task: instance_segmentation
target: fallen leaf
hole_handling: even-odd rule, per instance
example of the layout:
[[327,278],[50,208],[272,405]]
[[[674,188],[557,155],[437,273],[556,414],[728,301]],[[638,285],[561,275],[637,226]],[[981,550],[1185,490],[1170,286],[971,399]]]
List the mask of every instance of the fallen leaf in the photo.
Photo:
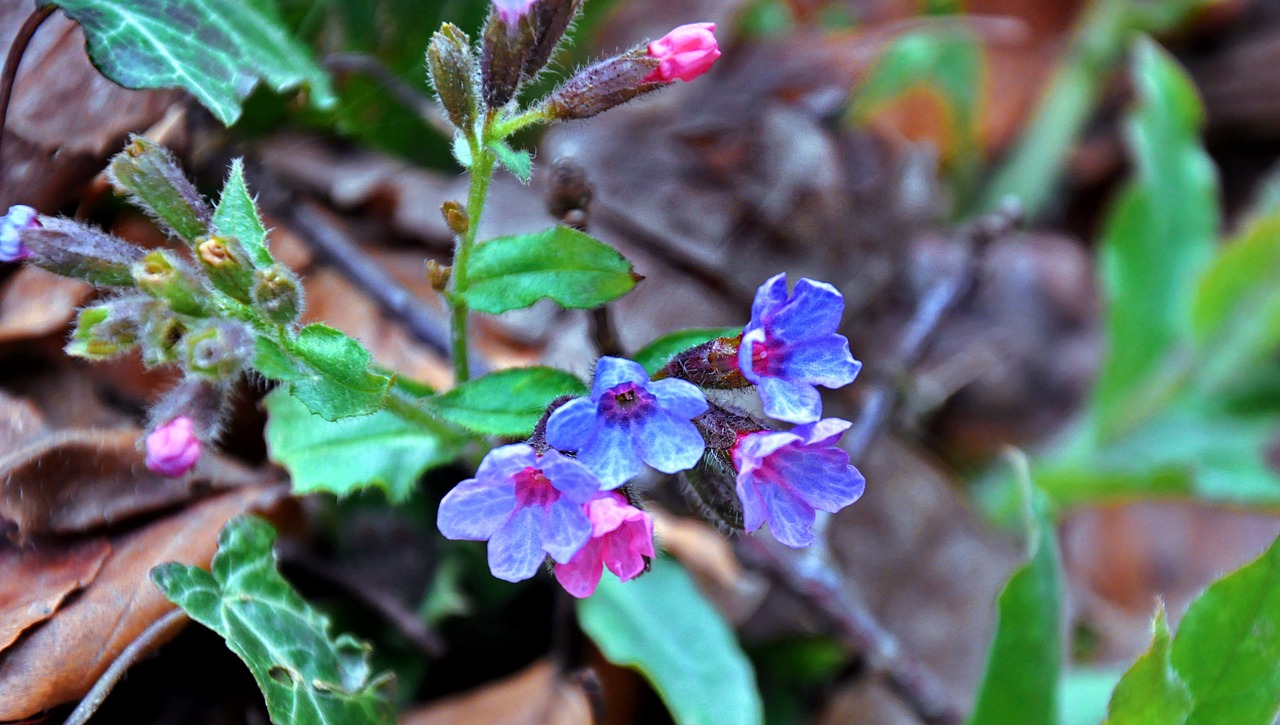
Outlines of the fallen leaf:
[[462,694],[446,698],[409,712],[400,719],[400,725],[472,725],[479,722],[488,725],[593,725],[591,701],[582,686],[562,676],[549,660],[541,660],[514,675]]
[[0,295],[0,344],[49,335],[64,330],[75,314],[75,310],[87,300],[92,293],[92,286],[77,279],[62,277],[33,266],[24,266],[4,282]]
[[731,623],[740,624],[753,614],[768,590],[762,575],[744,569],[734,553],[732,541],[701,519],[675,516],[651,504],[647,510],[653,518],[655,539],[661,547],[682,563],[694,577],[700,589],[708,596]]
[[208,568],[217,546],[217,533],[226,521],[244,512],[266,512],[288,497],[285,487],[252,488],[229,492],[201,502],[137,530],[112,538],[113,553],[108,557],[96,580],[48,621],[23,635],[0,659],[0,721],[20,719],[85,695],[118,654],[150,625],[174,607],[150,581],[150,569],[160,563],[172,561]]
[[30,550],[0,543],[0,652],[6,649],[28,628],[51,617],[66,598],[91,583],[97,576],[112,548],[106,538],[96,538],[70,545],[48,542]]

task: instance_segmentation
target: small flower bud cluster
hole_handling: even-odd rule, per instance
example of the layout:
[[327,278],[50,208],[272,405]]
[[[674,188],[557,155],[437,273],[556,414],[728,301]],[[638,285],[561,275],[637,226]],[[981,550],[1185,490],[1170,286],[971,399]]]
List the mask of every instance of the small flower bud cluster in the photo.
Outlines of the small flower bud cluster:
[[[712,341],[683,352],[652,379],[637,362],[608,356],[599,359],[589,396],[554,401],[529,442],[496,449],[486,456],[475,477],[461,483],[443,499],[438,514],[439,529],[449,538],[488,541],[490,567],[496,577],[515,582],[533,576],[547,555],[552,559],[557,580],[575,597],[591,595],[606,567],[624,581],[640,574],[654,554],[651,518],[618,491],[647,467],[669,474],[682,473],[710,517],[733,528],[754,531],[766,524],[777,541],[795,548],[811,544],[816,510],[835,512],[859,499],[866,482],[837,443],[850,424],[840,419],[821,419],[821,400],[813,386],[839,387],[851,383],[861,366],[850,354],[847,339],[836,332],[843,312],[843,297],[832,286],[805,279],[788,296],[785,275],[778,275],[761,286],[743,336]],[[709,402],[703,390],[742,388],[757,384],[766,413],[797,426],[784,432],[751,415]]]

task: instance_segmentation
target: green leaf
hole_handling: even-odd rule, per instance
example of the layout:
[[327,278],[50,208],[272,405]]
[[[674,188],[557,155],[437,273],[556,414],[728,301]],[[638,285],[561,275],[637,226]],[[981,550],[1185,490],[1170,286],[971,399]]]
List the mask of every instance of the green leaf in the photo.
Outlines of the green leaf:
[[678,725],[757,725],[763,722],[763,709],[752,666],[739,645],[732,630],[712,604],[703,597],[683,568],[668,557],[656,559],[651,572],[625,584],[610,576],[604,576],[594,595],[577,603],[579,624],[611,663],[636,668],[652,683]]
[[504,141],[496,140],[488,143],[488,149],[494,153],[499,163],[523,183],[527,184],[531,178],[532,170],[532,155],[527,151],[514,149]]
[[232,125],[241,115],[241,103],[260,79],[277,92],[304,86],[313,106],[324,110],[336,103],[326,72],[317,65],[306,47],[288,35],[272,16],[241,0],[42,0],[41,5],[55,4],[85,30],[87,50],[97,68],[111,80],[129,89],[180,87],[190,92],[225,125]]
[[243,160],[238,158],[233,160],[230,173],[222,191],[221,197],[213,217],[213,223],[221,235],[236,237],[247,251],[255,265],[264,268],[269,267],[275,262],[268,249],[266,239],[267,235],[253,199],[248,190],[243,177]]
[[307,604],[279,574],[272,548],[276,532],[261,519],[245,516],[231,520],[222,530],[210,572],[173,562],[154,567],[151,579],[169,599],[185,610],[193,619],[218,633],[248,666],[263,693],[272,722],[281,725],[292,724],[349,723],[355,725],[396,722],[388,694],[393,683],[389,674],[372,677],[368,663],[369,647],[345,634],[332,640],[329,620]]
[[529,435],[549,404],[556,398],[566,395],[580,396],[587,392],[586,386],[574,375],[548,367],[531,367],[498,371],[460,385],[445,393],[426,400],[426,406],[440,417],[450,422],[485,435],[516,437]]
[[999,596],[997,627],[974,710],[967,722],[971,725],[1052,725],[1057,723],[1058,711],[1057,697],[1064,656],[1062,601],[1064,590],[1055,531],[1049,514],[1047,498],[1023,475],[1027,524],[1029,531],[1029,560],[1013,574]]
[[1108,717],[1104,725],[1184,725],[1191,710],[1192,700],[1186,685],[1172,667],[1170,660],[1170,635],[1164,609],[1161,603],[1153,625],[1154,635],[1152,645],[1125,674],[1115,688],[1108,706]]
[[1195,285],[1213,252],[1219,221],[1217,174],[1199,139],[1204,114],[1191,81],[1171,57],[1151,41],[1143,39],[1135,48],[1133,74],[1140,102],[1125,126],[1135,166],[1135,178],[1126,185],[1105,224],[1100,253],[1103,281],[1108,303],[1107,335],[1109,350],[1095,392],[1096,423],[1103,438],[1130,426],[1151,407],[1147,398],[1160,395],[1178,373],[1163,368],[1177,345],[1191,342],[1191,304]]
[[642,365],[649,375],[653,375],[680,353],[714,339],[741,335],[743,327],[705,328],[680,330],[656,339],[634,354],[633,359]]
[[285,390],[276,389],[263,400],[268,416],[265,434],[270,458],[288,470],[295,494],[325,491],[342,496],[366,487],[376,486],[384,489],[393,503],[406,501],[423,472],[431,468],[449,463],[460,451],[459,439],[408,422],[386,410],[359,417],[330,422],[315,414]]
[[199,237],[207,234],[211,213],[206,202],[167,150],[135,135],[125,149],[112,158],[107,170],[114,186],[128,194],[130,202],[145,212],[159,224],[165,232],[192,243]]
[[1280,542],[1279,538],[1260,558],[1213,584],[1193,602],[1179,624],[1169,659],[1191,694],[1193,706],[1186,722],[1190,725],[1271,725],[1280,709]]
[[290,392],[313,412],[330,421],[370,414],[381,408],[389,390],[391,378],[368,369],[372,355],[357,342],[339,331],[321,324],[312,324],[302,329],[296,338],[289,341],[287,351],[276,342],[260,336],[255,341],[255,368],[267,378],[289,383]]
[[543,298],[551,298],[565,308],[592,308],[617,298],[631,290],[639,279],[629,262],[609,246],[581,232],[562,226],[557,226],[539,233],[497,238],[478,246],[472,251],[467,268],[467,286],[460,294],[470,308],[491,314],[524,308]]

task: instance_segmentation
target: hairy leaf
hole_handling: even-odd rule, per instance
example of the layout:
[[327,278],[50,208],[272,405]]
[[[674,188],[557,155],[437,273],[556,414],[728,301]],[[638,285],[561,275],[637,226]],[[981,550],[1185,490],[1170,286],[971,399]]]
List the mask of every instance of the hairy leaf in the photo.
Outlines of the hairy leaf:
[[763,708],[751,663],[742,651],[732,630],[712,604],[700,593],[685,570],[676,561],[665,557],[655,561],[651,572],[625,584],[606,574],[593,597],[579,601],[577,611],[581,627],[612,663],[636,668],[652,683],[678,725],[758,725],[763,722]]
[[1192,703],[1186,685],[1172,667],[1170,661],[1170,635],[1164,609],[1162,604],[1153,623],[1154,635],[1150,649],[1136,661],[1116,686],[1110,701],[1105,725],[1181,725],[1186,722]]
[[163,564],[152,570],[152,580],[170,600],[185,610],[195,620],[218,633],[249,668],[265,696],[270,718],[278,725],[301,723],[394,723],[396,718],[388,696],[392,681],[390,673],[373,677],[368,663],[369,647],[347,635],[331,638],[329,620],[305,602],[278,573],[272,547],[276,534],[269,524],[253,516],[243,516],[230,521],[222,530],[210,571],[177,563]]
[[371,354],[357,342],[339,331],[321,324],[312,324],[304,328],[295,339],[288,341],[288,352],[275,341],[259,336],[256,340],[254,367],[267,378],[288,383],[290,391],[313,412],[330,421],[373,413],[382,407],[392,379],[369,369]]
[[225,184],[217,207],[213,216],[213,223],[220,234],[236,237],[247,251],[255,264],[260,267],[269,267],[274,261],[268,249],[266,241],[266,232],[253,199],[249,192],[244,180],[242,159],[236,158],[232,163],[231,171]]
[[587,387],[574,375],[548,367],[532,367],[498,371],[458,386],[444,394],[427,399],[425,404],[442,418],[463,427],[486,435],[515,436],[529,435],[549,404],[560,395],[584,395]]
[[528,183],[532,173],[532,156],[528,151],[515,149],[503,141],[491,141],[488,146],[489,150],[494,153],[501,165],[523,183]]

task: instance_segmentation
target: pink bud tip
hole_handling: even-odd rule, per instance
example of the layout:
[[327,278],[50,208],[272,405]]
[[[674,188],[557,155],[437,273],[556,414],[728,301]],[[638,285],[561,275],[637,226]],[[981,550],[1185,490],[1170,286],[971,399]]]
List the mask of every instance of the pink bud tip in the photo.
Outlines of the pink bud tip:
[[145,444],[146,450],[145,464],[149,470],[171,478],[183,475],[194,467],[201,453],[202,444],[193,431],[193,422],[189,417],[180,416],[160,426],[147,436]]
[[708,71],[717,58],[721,55],[714,33],[715,23],[695,23],[680,26],[648,45],[648,54],[660,61],[658,68],[645,78],[645,82],[670,82],[676,79],[690,81]]
[[0,218],[0,261],[7,262],[14,262],[30,256],[30,252],[21,241],[19,231],[41,226],[36,218],[36,210],[31,207],[23,205],[16,205],[9,208],[7,214]]
[[493,0],[493,5],[494,11],[506,25],[514,25],[530,11],[536,0]]

